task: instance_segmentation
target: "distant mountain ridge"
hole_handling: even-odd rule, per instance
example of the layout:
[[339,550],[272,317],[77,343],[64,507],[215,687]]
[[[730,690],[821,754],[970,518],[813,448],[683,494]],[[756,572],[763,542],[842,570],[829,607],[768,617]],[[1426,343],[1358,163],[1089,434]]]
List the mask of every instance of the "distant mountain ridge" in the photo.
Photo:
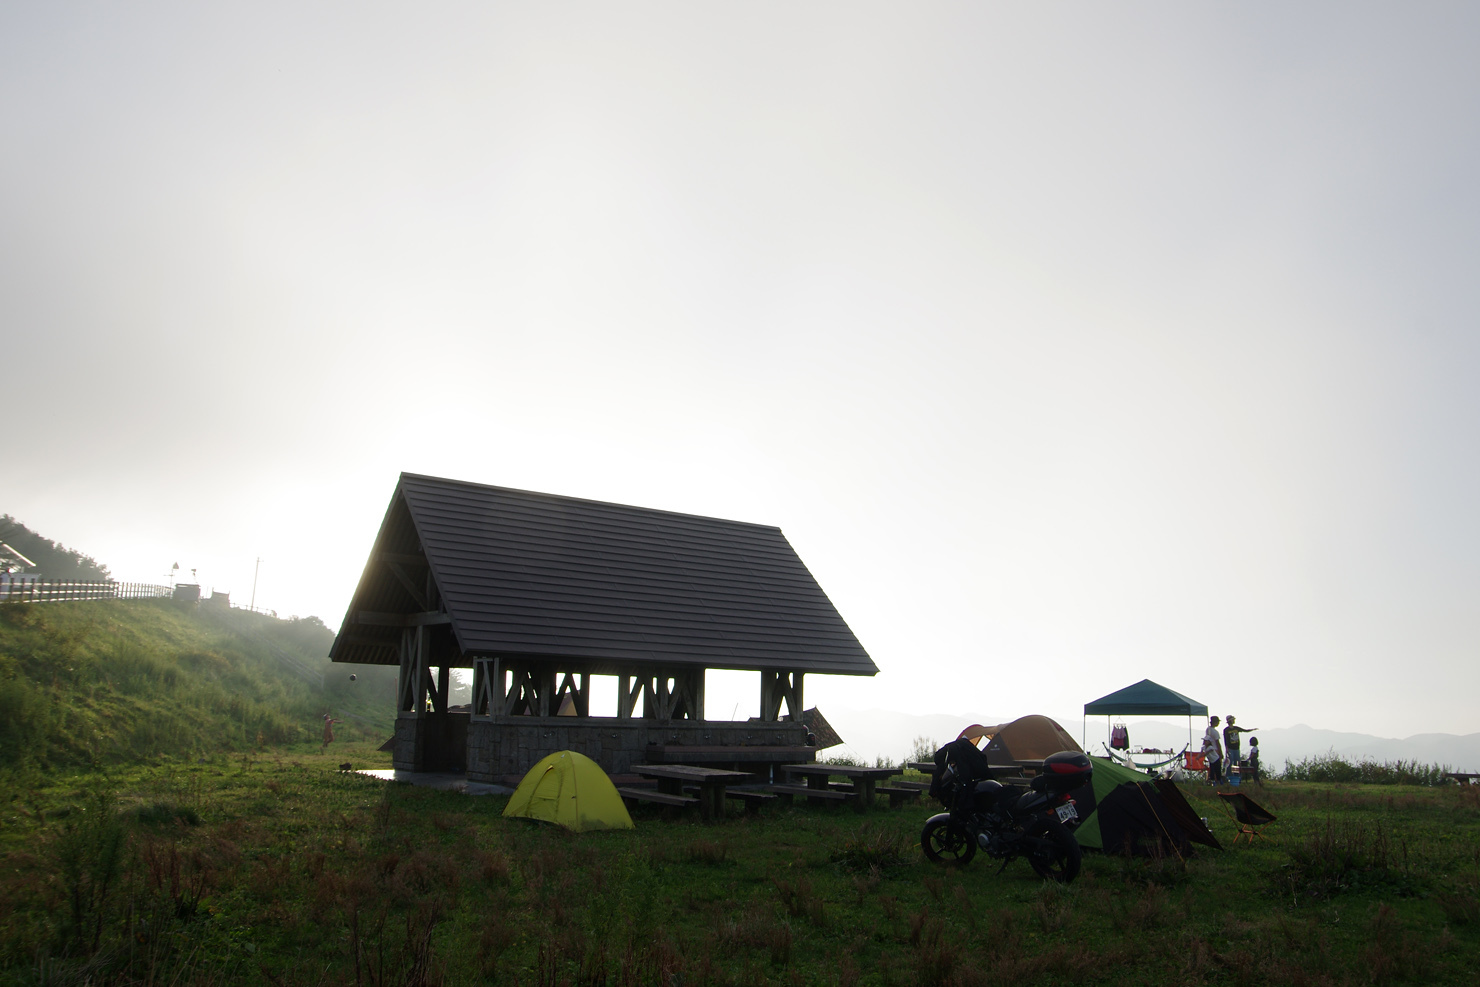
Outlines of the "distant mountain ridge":
[[[1456,771],[1480,771],[1480,732],[1463,735],[1428,733],[1402,738],[1386,738],[1361,733],[1326,730],[1300,724],[1290,727],[1257,730],[1265,765],[1280,770],[1287,759],[1291,761],[1333,753],[1348,760],[1407,761],[1445,765]],[[839,707],[822,710],[847,743],[834,752],[847,751],[870,762],[881,755],[899,761],[909,754],[915,737],[923,736],[941,743],[954,739],[961,729],[973,723],[994,724],[1011,718],[975,713],[914,715],[879,709],[857,710]],[[1189,742],[1187,720],[1166,719],[1162,720],[1131,720],[1127,723],[1132,745],[1179,750]],[[1053,717],[1077,738],[1084,730],[1087,749],[1093,754],[1103,754],[1105,717],[1092,718],[1085,729],[1081,716]],[[1192,743],[1198,744],[1206,722],[1196,717],[1192,723]]]

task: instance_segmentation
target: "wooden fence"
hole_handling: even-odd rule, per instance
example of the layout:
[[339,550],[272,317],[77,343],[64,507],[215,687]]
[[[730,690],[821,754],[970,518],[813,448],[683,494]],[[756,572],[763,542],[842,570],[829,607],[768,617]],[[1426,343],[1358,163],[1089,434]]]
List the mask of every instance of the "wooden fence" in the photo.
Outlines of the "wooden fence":
[[108,581],[75,582],[47,580],[0,574],[0,602],[48,602],[107,599],[140,599],[170,597],[174,591],[169,586],[152,584]]

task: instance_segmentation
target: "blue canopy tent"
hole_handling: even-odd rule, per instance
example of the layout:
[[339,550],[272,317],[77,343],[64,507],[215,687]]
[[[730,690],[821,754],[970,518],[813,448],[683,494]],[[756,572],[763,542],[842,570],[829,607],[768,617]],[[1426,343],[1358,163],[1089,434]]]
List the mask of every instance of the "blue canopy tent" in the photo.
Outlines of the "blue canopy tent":
[[1143,680],[1086,704],[1084,708],[1084,730],[1087,735],[1087,716],[1092,715],[1107,715],[1107,736],[1110,729],[1110,718],[1117,716],[1188,716],[1188,746],[1192,744],[1192,731],[1191,716],[1208,716],[1207,706],[1148,679]]

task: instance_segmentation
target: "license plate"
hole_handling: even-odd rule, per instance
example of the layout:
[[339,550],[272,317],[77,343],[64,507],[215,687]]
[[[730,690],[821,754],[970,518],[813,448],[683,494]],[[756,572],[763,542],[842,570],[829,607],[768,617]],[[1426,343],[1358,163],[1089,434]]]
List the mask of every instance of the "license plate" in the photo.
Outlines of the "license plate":
[[1067,822],[1078,817],[1076,805],[1072,802],[1059,806],[1056,811],[1057,817],[1061,822]]

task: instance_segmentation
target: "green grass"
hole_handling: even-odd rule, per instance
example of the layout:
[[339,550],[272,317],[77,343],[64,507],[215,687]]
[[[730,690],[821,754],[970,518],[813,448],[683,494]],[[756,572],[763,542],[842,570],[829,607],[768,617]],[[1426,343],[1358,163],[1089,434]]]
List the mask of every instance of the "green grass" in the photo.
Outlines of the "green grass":
[[[871,810],[783,808],[712,824],[639,812],[636,831],[582,834],[501,816],[505,798],[465,796],[379,782],[334,770],[339,761],[383,767],[386,757],[364,744],[173,760],[66,776],[35,790],[0,792],[0,978],[17,983],[199,983],[816,984],[1309,983],[1468,983],[1480,951],[1480,790],[1271,783],[1261,793],[1280,818],[1267,841],[1183,860],[1087,856],[1082,879],[1066,889],[1044,884],[1019,860],[1000,873],[984,858],[959,871],[929,866],[914,843],[929,807]],[[1188,786],[1187,798],[1225,840],[1234,832],[1207,788]],[[108,878],[106,851],[121,833],[114,875]]]
[[[317,620],[283,620],[247,612],[178,605],[169,600],[108,601],[45,604],[0,604],[0,774],[92,767],[169,755],[204,754],[307,741],[320,731],[322,713],[331,710],[345,721],[339,730],[364,737],[390,735],[395,669],[356,667],[358,682],[351,684],[344,666],[333,666],[325,659],[333,635]],[[313,680],[296,673],[294,667],[308,669]]]
[[[287,670],[281,655],[326,667],[322,625],[131,600],[0,608],[0,983],[48,985],[335,984],[701,985],[705,984],[1052,985],[1074,984],[1469,984],[1480,957],[1480,787],[1276,781],[1252,793],[1280,816],[1266,841],[1180,860],[1087,855],[1082,879],[1066,889],[1039,882],[1022,860],[1001,871],[983,857],[960,871],[929,866],[915,843],[930,808],[777,808],[708,825],[639,810],[635,832],[578,834],[502,816],[504,797],[471,797],[378,782],[336,767],[389,767],[389,756],[375,749],[389,732],[393,668],[309,682]],[[1235,832],[1209,788],[1189,784],[1183,791],[1223,840]],[[345,716],[336,745],[321,752],[316,737],[324,708]]]

